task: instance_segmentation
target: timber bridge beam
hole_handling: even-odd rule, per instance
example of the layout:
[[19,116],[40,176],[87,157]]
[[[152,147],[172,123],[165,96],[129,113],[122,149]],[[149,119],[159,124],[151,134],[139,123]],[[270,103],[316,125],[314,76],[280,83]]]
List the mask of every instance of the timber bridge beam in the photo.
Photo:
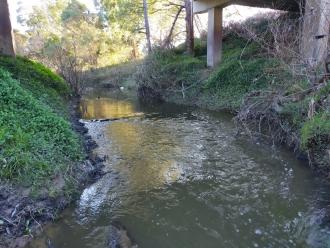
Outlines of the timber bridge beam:
[[210,67],[214,67],[221,62],[222,50],[223,8],[232,4],[236,4],[255,7],[259,7],[298,12],[302,9],[301,13],[304,13],[304,19],[303,27],[301,31],[301,42],[300,47],[304,62],[311,66],[315,66],[324,61],[328,54],[330,21],[330,0],[194,0],[193,8],[195,14],[204,13],[208,12],[207,65]]

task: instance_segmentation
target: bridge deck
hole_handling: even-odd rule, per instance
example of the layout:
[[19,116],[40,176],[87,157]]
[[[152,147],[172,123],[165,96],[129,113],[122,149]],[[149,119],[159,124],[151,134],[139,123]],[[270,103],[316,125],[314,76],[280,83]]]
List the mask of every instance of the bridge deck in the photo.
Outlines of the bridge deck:
[[303,7],[304,11],[301,13],[304,13],[301,46],[301,55],[303,58],[304,62],[312,66],[316,66],[324,60],[328,52],[328,45],[330,22],[330,0],[194,0],[194,14],[208,12],[208,31],[207,54],[207,62],[208,66],[213,67],[221,62],[222,50],[222,36],[223,8],[232,4],[237,4],[256,7],[265,7],[275,9],[291,11],[299,11]]
[[[219,6],[224,7],[232,4],[236,4],[254,7],[270,8],[274,9],[283,10],[295,11],[299,11],[300,6],[299,1],[295,0],[194,0],[194,13],[202,13],[207,11],[211,8],[217,7]],[[300,1],[303,2],[302,0]]]

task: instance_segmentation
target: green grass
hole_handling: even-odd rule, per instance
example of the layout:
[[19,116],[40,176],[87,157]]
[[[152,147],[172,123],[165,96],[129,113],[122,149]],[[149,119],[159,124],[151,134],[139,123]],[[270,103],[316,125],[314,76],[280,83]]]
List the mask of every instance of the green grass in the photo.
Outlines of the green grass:
[[[317,110],[317,114],[310,119],[306,118],[305,119],[301,118],[303,121],[300,129],[301,137],[301,145],[303,149],[315,149],[316,147],[321,150],[325,150],[330,148],[330,107],[329,109],[330,103],[330,81],[328,81],[325,86],[320,89],[320,90],[316,92],[314,96],[306,97],[305,101],[309,102],[313,98],[319,106]],[[305,108],[308,108],[307,102]]]
[[155,66],[158,67],[159,65],[159,76],[163,82],[169,81],[174,87],[178,84],[183,83],[189,84],[197,80],[197,74],[199,70],[204,68],[205,63],[196,58],[186,55],[176,55],[171,53],[166,55],[162,54],[158,55],[160,57],[155,59],[161,62]]
[[[194,84],[186,93],[187,98],[183,101],[189,102],[198,102],[199,105],[214,109],[227,109],[237,111],[240,107],[246,95],[254,91],[267,88],[272,82],[273,78],[270,71],[277,67],[276,60],[268,58],[260,54],[260,49],[257,44],[252,42],[248,43],[246,40],[235,35],[228,35],[224,41],[223,46],[223,56],[221,64],[216,68],[211,71],[206,69],[206,42],[199,39],[195,39],[195,58],[185,54],[185,45],[183,44],[172,50],[168,51],[157,51],[146,59],[145,64],[146,69],[140,72],[138,80],[138,84],[147,84],[158,90],[169,89],[175,89],[179,91],[183,82],[186,88]],[[181,93],[170,93],[165,94],[168,99],[178,102],[183,102]]]
[[281,112],[281,116],[289,121],[290,125],[292,125],[297,130],[301,129],[305,122],[307,117],[310,98],[306,98],[302,100],[295,102],[290,102],[286,103],[283,107],[283,109]]
[[13,78],[21,80],[25,80],[25,86],[34,87],[34,85],[41,86],[41,87],[55,90],[58,94],[65,95],[69,94],[69,88],[64,79],[50,70],[50,69],[39,63],[22,57],[18,57],[14,58],[10,57],[0,57],[0,67],[4,67],[7,70],[12,74]]
[[217,105],[223,108],[234,110],[239,109],[245,96],[253,91],[262,89],[267,87],[272,81],[269,75],[266,71],[276,66],[276,61],[261,56],[257,54],[258,46],[253,43],[247,44],[247,42],[240,38],[232,36],[224,42],[223,59],[221,63],[211,75],[205,83],[204,92],[212,94],[217,101]]
[[205,62],[195,57],[194,57],[170,50],[163,51],[159,50],[153,53],[146,58],[144,63],[140,70],[136,74],[136,80],[139,85],[146,85],[153,88],[157,90],[174,90],[181,89],[183,83],[186,87],[198,81],[200,77],[199,72],[205,68]]
[[[201,57],[206,55],[207,53],[207,43],[206,39],[196,38],[195,37],[194,44],[194,56],[197,57]],[[174,48],[173,49],[172,51],[176,54],[181,55],[186,53],[186,44],[185,42],[181,44]]]
[[65,172],[74,163],[82,158],[82,154],[81,143],[79,138],[72,129],[70,123],[66,120],[67,108],[65,104],[65,99],[70,93],[64,81],[58,76],[40,64],[22,58],[14,59],[1,56],[0,61],[0,179],[26,185],[40,186],[47,182],[52,180],[57,174]]
[[302,148],[306,149],[311,148],[318,146],[320,148],[325,148],[329,146],[330,140],[330,113],[324,112],[318,114],[311,119],[306,121],[303,126],[301,130],[301,140]]
[[64,79],[59,76],[53,72],[48,68],[37,62],[21,57],[16,58],[0,56],[0,67],[7,71],[11,73],[12,77],[20,81],[23,88],[29,91],[33,94],[35,98],[48,105],[51,106],[52,110],[62,115],[67,115],[66,108],[66,101],[71,93],[67,84]]

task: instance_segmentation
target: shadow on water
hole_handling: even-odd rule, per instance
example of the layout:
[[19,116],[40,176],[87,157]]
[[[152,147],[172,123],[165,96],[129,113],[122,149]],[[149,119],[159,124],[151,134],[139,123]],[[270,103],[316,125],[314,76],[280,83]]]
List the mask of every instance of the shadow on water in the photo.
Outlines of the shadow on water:
[[[244,247],[310,247],[317,248],[330,247],[329,209],[330,203],[330,187],[328,183],[313,176],[305,164],[295,159],[292,154],[283,149],[275,149],[263,144],[255,144],[244,138],[235,136],[236,131],[230,115],[168,104],[156,105],[145,105],[119,95],[109,96],[104,93],[97,93],[85,97],[82,101],[81,108],[86,125],[99,146],[95,152],[107,158],[105,169],[107,174],[97,182],[84,191],[74,207],[65,211],[59,221],[46,228],[43,236],[32,243],[31,248],[45,247],[47,239],[51,240],[54,247],[68,248],[109,247],[109,236],[121,234],[124,240],[128,233],[139,246],[145,248],[167,248],[172,247],[183,248],[206,247],[211,248]],[[120,118],[116,121],[104,122],[90,122],[90,119]],[[114,222],[120,223],[127,229],[112,231]],[[133,247],[128,243],[122,247]]]

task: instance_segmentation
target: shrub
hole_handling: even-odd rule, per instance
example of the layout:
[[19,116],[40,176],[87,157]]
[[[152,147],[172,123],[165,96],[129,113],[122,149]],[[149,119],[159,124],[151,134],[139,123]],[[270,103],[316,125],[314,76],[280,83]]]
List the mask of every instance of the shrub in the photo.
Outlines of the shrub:
[[[194,56],[198,57],[203,56],[205,56],[207,53],[207,42],[206,38],[202,37],[203,38],[195,38],[194,43]],[[186,51],[186,44],[185,42],[172,49],[172,51],[176,54],[179,55],[183,55]]]
[[312,119],[305,122],[301,130],[301,144],[303,149],[307,149],[313,147],[318,147],[322,149],[324,145],[329,145],[330,141],[330,113],[324,112],[320,113],[312,118]]
[[197,58],[190,56],[182,54],[177,54],[171,50],[158,50],[146,58],[144,64],[140,68],[136,75],[137,81],[140,86],[142,85],[154,88],[154,89],[159,90],[176,89],[174,88],[181,87],[183,83],[187,86],[195,82],[199,77],[199,71],[205,68],[205,63]]

